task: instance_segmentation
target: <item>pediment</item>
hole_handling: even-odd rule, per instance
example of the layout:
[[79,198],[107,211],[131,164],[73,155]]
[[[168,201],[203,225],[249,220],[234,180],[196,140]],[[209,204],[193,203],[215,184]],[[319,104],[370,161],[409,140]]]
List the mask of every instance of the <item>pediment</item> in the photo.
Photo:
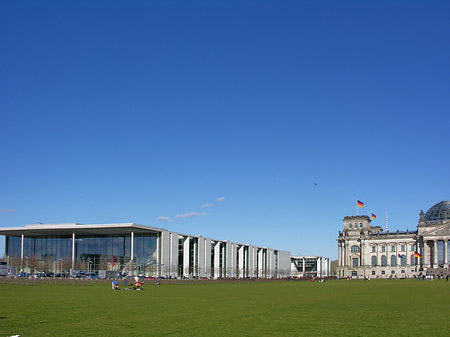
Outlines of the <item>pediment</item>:
[[428,231],[423,233],[422,235],[428,237],[435,237],[433,236],[439,237],[446,236],[450,236],[450,223],[447,223],[443,225],[436,228],[434,228]]

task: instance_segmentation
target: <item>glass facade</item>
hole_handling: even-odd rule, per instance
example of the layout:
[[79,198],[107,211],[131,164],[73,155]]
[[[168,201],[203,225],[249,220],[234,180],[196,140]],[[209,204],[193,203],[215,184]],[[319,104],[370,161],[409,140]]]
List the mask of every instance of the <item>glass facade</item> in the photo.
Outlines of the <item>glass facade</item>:
[[[89,269],[93,271],[104,270],[121,270],[124,266],[131,258],[131,235],[111,235],[109,236],[76,236],[75,241],[75,258],[74,265],[75,269],[87,270],[87,264],[90,264]],[[24,246],[23,253],[25,258],[36,257],[40,262],[51,261],[66,261],[72,259],[72,237],[53,236],[45,237],[24,237]],[[147,274],[156,267],[157,260],[157,234],[134,235],[134,260],[140,273]],[[21,237],[7,236],[7,252],[8,256],[21,257]]]
[[66,224],[48,224],[28,225],[22,228],[9,228],[5,230],[0,229],[0,234],[5,236],[6,258],[11,268],[17,271],[48,275],[53,274],[56,278],[69,276],[84,277],[86,273],[99,272],[91,277],[112,278],[120,277],[121,273],[129,275],[177,278],[200,277],[270,277],[290,274],[290,261],[289,252],[282,252],[266,248],[243,245],[227,241],[223,242],[202,237],[184,235],[162,229],[132,223],[116,224],[98,224],[86,225],[78,223],[68,223]]

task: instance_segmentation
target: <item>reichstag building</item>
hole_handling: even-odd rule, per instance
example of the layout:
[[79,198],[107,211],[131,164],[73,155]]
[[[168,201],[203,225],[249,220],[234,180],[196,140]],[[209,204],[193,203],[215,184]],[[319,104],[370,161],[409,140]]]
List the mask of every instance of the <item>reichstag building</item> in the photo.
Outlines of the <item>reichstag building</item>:
[[450,199],[433,205],[426,213],[421,210],[418,224],[415,230],[387,232],[382,230],[381,226],[371,226],[371,220],[367,215],[355,216],[347,216],[343,218],[344,226],[343,232],[339,231],[338,242],[338,277],[345,277],[362,278],[366,277],[377,278],[403,278],[412,277],[421,273],[449,272],[449,260],[450,218]]

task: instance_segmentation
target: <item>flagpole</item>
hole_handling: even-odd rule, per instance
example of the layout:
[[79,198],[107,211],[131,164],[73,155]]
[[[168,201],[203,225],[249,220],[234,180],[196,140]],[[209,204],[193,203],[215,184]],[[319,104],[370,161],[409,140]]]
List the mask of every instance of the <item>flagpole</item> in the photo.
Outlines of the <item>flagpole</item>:
[[388,213],[386,209],[386,226],[385,230],[386,228],[386,234],[388,231]]
[[358,204],[358,200],[357,203],[357,217],[358,215],[358,207],[359,209]]

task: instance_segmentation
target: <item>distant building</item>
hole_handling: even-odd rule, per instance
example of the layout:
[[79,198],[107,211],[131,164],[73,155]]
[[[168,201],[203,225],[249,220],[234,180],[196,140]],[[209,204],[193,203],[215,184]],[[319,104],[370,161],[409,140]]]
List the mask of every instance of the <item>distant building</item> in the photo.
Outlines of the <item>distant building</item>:
[[71,270],[83,270],[91,272],[102,270],[122,272],[134,275],[169,277],[175,278],[182,277],[223,278],[230,277],[243,278],[248,277],[277,278],[290,276],[290,253],[286,251],[207,238],[201,236],[182,234],[158,228],[131,223],[90,225],[75,223],[66,224],[50,224],[28,225],[24,227],[0,228],[0,235],[5,235],[6,252],[8,263],[18,270],[28,271],[33,270],[42,270],[62,273]]
[[371,219],[365,215],[344,217],[344,230],[339,232],[338,240],[338,277],[374,277],[381,278],[394,277],[398,278],[411,277],[420,273],[449,272],[450,207],[450,199],[434,205],[425,213],[421,211],[418,225],[416,230],[385,232],[378,226],[371,226]]
[[316,256],[291,256],[291,276],[298,277],[326,277],[330,276],[330,259],[328,258]]

